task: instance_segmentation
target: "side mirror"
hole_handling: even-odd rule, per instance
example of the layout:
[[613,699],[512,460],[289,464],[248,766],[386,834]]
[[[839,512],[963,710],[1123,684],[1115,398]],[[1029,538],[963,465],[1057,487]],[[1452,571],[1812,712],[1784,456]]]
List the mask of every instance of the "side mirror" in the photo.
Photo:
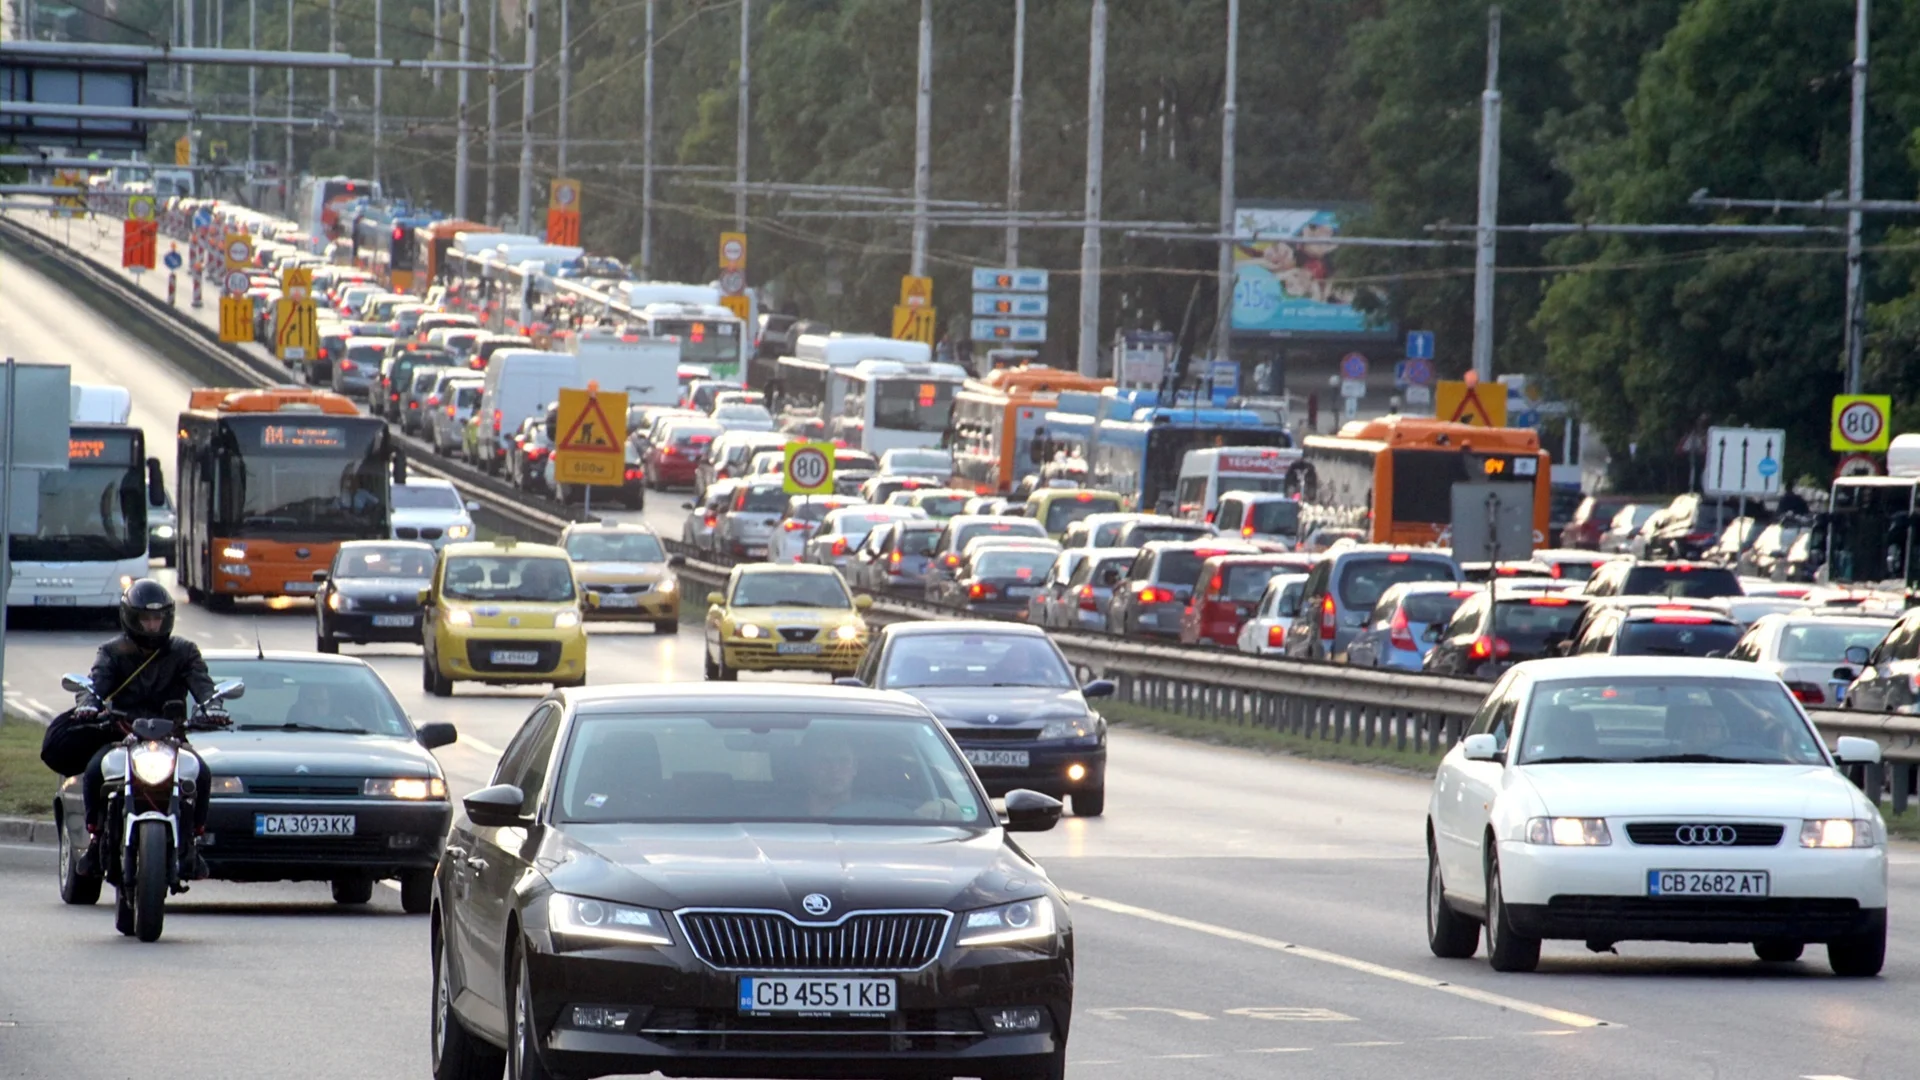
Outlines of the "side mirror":
[[706,601],[711,606],[718,606],[724,604],[724,596],[721,592],[715,591],[707,594]]
[[1856,736],[1841,736],[1835,741],[1834,756],[1839,763],[1846,765],[1875,764],[1882,760],[1882,748],[1875,740]]
[[62,675],[61,684],[64,690],[75,693],[84,692],[93,692],[93,687],[88,676],[72,673]]
[[681,509],[690,511],[695,509],[693,502],[683,502],[681,505]]
[[1014,789],[1005,796],[1006,819],[1004,825],[1008,832],[1040,832],[1049,831],[1057,825],[1062,815],[1063,805],[1060,800],[1026,789]]
[[423,587],[418,590],[417,597],[417,602],[423,607],[431,604],[433,591],[431,587]]
[[530,823],[530,819],[521,814],[520,808],[524,800],[524,793],[519,787],[509,784],[497,784],[470,793],[462,801],[467,816],[476,825],[488,828],[502,828],[523,826]]
[[329,577],[329,572],[325,570],[316,570],[312,572],[311,579],[317,583],[323,583],[327,581]]
[[1084,685],[1081,689],[1084,698],[1105,698],[1112,697],[1118,688],[1112,680],[1104,679],[1095,679]]
[[239,700],[244,696],[245,686],[242,680],[235,679],[216,684],[213,695],[212,700]]
[[667,561],[667,565],[672,568],[682,568],[686,566],[687,561],[684,555],[670,555]]
[[601,607],[602,599],[599,593],[589,592],[585,594],[586,606],[590,609],[597,610]]
[[837,677],[833,681],[833,685],[846,687],[859,688],[864,688],[866,685],[863,680],[856,677],[848,676]]
[[1496,738],[1492,734],[1482,733],[1467,736],[1462,744],[1463,757],[1468,761],[1500,762],[1505,758]]
[[1855,645],[1847,648],[1843,655],[1847,663],[1864,667],[1869,661],[1870,651],[1867,647]]
[[458,737],[455,725],[448,722],[431,722],[417,726],[417,736],[420,743],[428,750],[432,750],[455,743]]
[[869,595],[862,594],[854,597],[854,605],[856,610],[863,611],[869,610],[873,605],[873,598]]

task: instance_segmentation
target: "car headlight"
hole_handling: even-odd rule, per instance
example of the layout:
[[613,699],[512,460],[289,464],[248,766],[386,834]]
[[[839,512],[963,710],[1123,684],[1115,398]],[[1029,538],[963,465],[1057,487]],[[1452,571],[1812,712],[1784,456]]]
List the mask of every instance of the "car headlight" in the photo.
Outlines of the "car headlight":
[[173,776],[175,765],[175,755],[172,750],[157,743],[147,743],[135,749],[131,757],[132,769],[138,779],[146,785],[157,786],[167,781]]
[[244,781],[240,777],[230,776],[222,776],[213,778],[209,794],[216,795],[236,795],[245,793]]
[[736,632],[740,637],[751,640],[765,636],[765,632],[759,625],[748,623],[738,625]]
[[155,527],[151,530],[154,537],[160,539],[172,539],[175,535],[175,526],[162,524]]
[[1044,740],[1094,737],[1098,732],[1099,728],[1097,716],[1087,715],[1078,718],[1053,720],[1046,723],[1040,733],[1039,738]]
[[398,777],[394,778],[370,778],[363,781],[362,796],[379,797],[415,801],[447,798],[447,790],[443,779],[436,777]]
[[672,941],[663,914],[655,911],[588,898],[555,893],[548,901],[549,930],[555,935],[637,945],[671,945]]
[[1876,846],[1876,832],[1873,821],[1866,819],[1816,819],[1803,821],[1799,844],[1805,848],[1866,848]]
[[1538,817],[1528,820],[1526,830],[1526,843],[1560,846],[1606,846],[1611,844],[1610,833],[1605,818],[1555,817]]
[[473,622],[473,615],[469,610],[455,608],[447,611],[446,620],[449,626],[471,626]]
[[994,907],[967,912],[961,916],[961,929],[955,943],[959,946],[986,946],[1041,940],[1051,937],[1055,931],[1053,906],[1050,898],[1044,896]]
[[845,624],[836,628],[833,635],[837,641],[848,642],[856,640],[860,636],[861,628],[856,624]]
[[580,626],[581,617],[578,611],[562,611],[555,615],[554,625],[555,629],[565,629]]
[[327,602],[329,609],[337,611],[351,611],[354,606],[354,601],[340,593],[336,592],[329,595]]
[[676,579],[669,577],[659,582],[656,588],[658,592],[668,594],[675,592],[677,589],[677,583]]
[[453,540],[463,540],[472,534],[473,528],[470,524],[453,524],[446,529],[446,537]]

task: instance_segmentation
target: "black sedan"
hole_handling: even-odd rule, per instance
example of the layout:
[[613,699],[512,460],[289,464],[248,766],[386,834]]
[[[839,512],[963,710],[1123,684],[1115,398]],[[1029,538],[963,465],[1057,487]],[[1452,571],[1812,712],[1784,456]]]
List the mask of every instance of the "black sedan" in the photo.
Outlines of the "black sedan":
[[[345,905],[369,902],[376,880],[398,878],[404,910],[417,914],[427,912],[433,872],[452,812],[442,769],[430,751],[456,741],[455,727],[447,723],[413,724],[373,669],[360,660],[286,652],[211,650],[205,654],[214,681],[243,680],[246,696],[230,704],[231,730],[195,733],[191,742],[211,771],[211,809],[200,849],[214,878],[235,881],[330,881],[334,900]],[[64,824],[61,873],[65,875],[87,840],[78,778],[69,778],[60,788],[55,811]]]
[[986,548],[973,551],[952,578],[935,586],[935,600],[974,614],[996,614],[1025,619],[1030,597],[1039,592],[1058,553],[1057,545],[1035,546],[1031,548],[1011,546]]
[[1021,787],[1056,797],[1069,797],[1076,816],[1098,816],[1104,813],[1107,734],[1106,720],[1088,706],[1086,699],[1110,696],[1116,687],[1108,680],[1096,680],[1083,687],[1076,684],[1070,667],[1047,634],[1038,628],[997,622],[917,621],[888,624],[877,631],[854,677],[839,682],[907,693],[923,702],[948,730],[993,796]]
[[340,643],[400,642],[418,644],[422,642],[423,609],[418,593],[430,585],[437,554],[429,543],[405,541],[353,541],[342,544],[329,570],[313,574],[320,586],[316,594],[316,650],[322,653],[338,653]]
[[468,795],[449,836],[434,892],[433,1074],[440,1079],[498,1077],[509,1054],[516,1078],[661,1073],[672,1075],[921,1077],[959,1075],[1062,1080],[1073,993],[1073,942],[1063,896],[1006,833],[1051,829],[1061,804],[1036,792],[1009,793],[1004,825],[950,738],[924,708],[904,696],[791,685],[650,684],[562,690],[539,704],[503,755],[494,785]]

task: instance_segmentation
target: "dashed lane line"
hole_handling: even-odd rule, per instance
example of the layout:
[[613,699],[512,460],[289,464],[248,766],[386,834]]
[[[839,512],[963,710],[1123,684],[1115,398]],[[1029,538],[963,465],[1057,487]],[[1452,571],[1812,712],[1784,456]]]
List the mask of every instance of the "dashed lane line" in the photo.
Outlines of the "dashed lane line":
[[1536,1017],[1573,1028],[1619,1027],[1623,1025],[1581,1014],[1449,982],[1328,951],[1085,894],[1073,894],[1074,901],[1096,909],[1188,930],[1435,991]]

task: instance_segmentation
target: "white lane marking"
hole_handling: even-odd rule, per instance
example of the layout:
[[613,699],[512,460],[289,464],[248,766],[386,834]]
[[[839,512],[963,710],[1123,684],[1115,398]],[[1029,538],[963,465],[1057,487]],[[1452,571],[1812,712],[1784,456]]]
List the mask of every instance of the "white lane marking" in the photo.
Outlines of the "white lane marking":
[[1311,1052],[1312,1048],[1304,1047],[1271,1047],[1239,1050],[1238,1053],[1255,1054],[1288,1053]]
[[1838,1075],[1822,1074],[1804,1075],[1799,1080],[1852,1080],[1852,1078]]
[[461,733],[455,745],[465,745],[480,753],[497,758],[502,754],[502,750],[482,740]]
[[1184,1060],[1213,1058],[1221,1055],[1204,1053],[1183,1053],[1179,1054],[1152,1055],[1148,1060]]
[[1401,1041],[1360,1041],[1330,1044],[1332,1047],[1341,1048],[1341,1047],[1360,1048],[1395,1046],[1406,1045]]
[[1494,1037],[1485,1035],[1456,1035],[1452,1036],[1437,1037],[1430,1041],[1489,1041]]
[[1082,894],[1072,894],[1072,899],[1096,909],[1193,931],[1436,991],[1529,1015],[1575,1028],[1618,1027],[1622,1025],[1582,1014],[1559,1009],[1437,979],[1340,954],[1141,907]]

